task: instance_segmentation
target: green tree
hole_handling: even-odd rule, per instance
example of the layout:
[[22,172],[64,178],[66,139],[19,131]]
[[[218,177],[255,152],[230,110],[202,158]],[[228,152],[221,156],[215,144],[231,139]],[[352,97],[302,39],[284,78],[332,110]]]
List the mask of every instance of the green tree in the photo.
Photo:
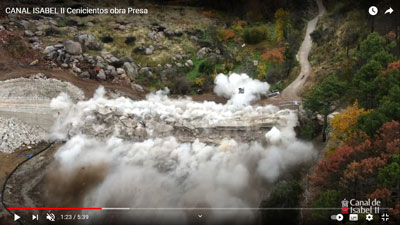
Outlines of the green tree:
[[338,109],[341,104],[342,99],[346,90],[346,86],[347,86],[346,82],[339,80],[335,74],[326,78],[317,86],[305,97],[304,106],[307,109],[315,113],[318,113],[322,115],[324,120],[323,124],[322,133],[322,138],[325,143],[327,138],[326,135],[326,131],[328,124],[328,115]]
[[370,60],[374,60],[378,62],[384,67],[388,66],[387,65],[395,60],[395,57],[387,51],[385,50],[381,50],[373,55],[370,59]]
[[359,55],[362,59],[367,60],[369,59],[378,52],[382,50],[384,50],[388,51],[395,47],[395,43],[388,43],[385,38],[381,36],[378,33],[374,32],[370,34],[369,34],[367,38],[361,42],[360,47]]
[[392,196],[398,201],[400,200],[400,153],[396,153],[392,158],[392,162],[388,165],[383,168],[380,168],[378,174],[378,178],[381,185],[392,190],[393,191],[391,192],[396,194],[396,196]]
[[349,57],[349,50],[357,41],[359,39],[360,31],[350,24],[346,24],[344,30],[343,37],[342,35],[341,43],[346,49],[346,56]]
[[386,122],[393,120],[400,121],[400,72],[397,70],[393,70],[386,73],[386,75],[382,75],[377,78],[376,79],[373,85],[375,85],[376,89],[374,93],[375,97],[374,98],[376,102],[379,102],[376,109],[369,114],[360,116],[357,122],[357,126],[366,133],[372,137],[378,129]]
[[377,109],[380,111],[388,117],[392,119],[393,120],[400,121],[400,86],[395,86],[390,89],[388,96],[385,96],[381,102],[381,106]]
[[[260,208],[295,208],[299,207],[300,201],[301,196],[303,192],[303,189],[297,181],[292,179],[290,180],[285,180],[278,183],[271,193],[268,199],[261,202]],[[277,211],[263,210],[261,213],[262,224],[296,224],[298,216],[299,211],[295,210],[287,211]]]
[[322,40],[323,35],[323,31],[321,29],[318,29],[314,30],[314,31],[310,33],[310,38],[311,36],[312,41],[318,44],[320,44]]
[[396,102],[396,101],[399,97],[396,98],[394,95],[399,91],[395,90],[400,87],[400,74],[399,70],[395,69],[397,70],[392,70],[387,72],[381,73],[374,81],[374,85],[377,87],[376,98],[380,105],[385,101],[391,101]]
[[400,164],[397,162],[392,162],[392,163],[383,168],[380,168],[379,171],[378,176],[379,180],[383,186],[390,188],[394,188],[392,187],[399,188],[400,186]]
[[274,16],[276,20],[275,28],[276,30],[277,35],[277,39],[279,42],[282,41],[287,38],[288,34],[290,31],[291,26],[290,21],[290,13],[287,11],[281,8],[275,12]]
[[375,98],[378,87],[375,84],[374,80],[380,73],[384,68],[381,63],[375,60],[370,60],[367,64],[363,65],[360,69],[355,75],[353,79],[353,85],[355,89],[355,93],[359,103],[361,107],[368,109],[375,108],[378,104]]
[[363,131],[371,137],[372,137],[382,124],[390,120],[382,113],[376,110],[373,110],[372,112],[368,114],[362,115],[358,118],[357,125],[358,128]]
[[[383,76],[388,72],[382,72],[387,68],[388,64],[396,60],[396,58],[390,52],[391,49],[396,46],[394,42],[388,43],[385,38],[376,33],[370,33],[366,39],[361,42],[360,47],[359,56],[366,62],[356,73],[353,79],[353,85],[355,92],[355,96],[358,100],[361,106],[367,109],[377,108],[383,96],[387,95],[389,89],[393,86],[390,82],[394,81],[394,84],[400,83],[388,76]],[[390,87],[382,85],[384,83],[390,85]]]
[[[314,202],[312,206],[314,208],[333,208],[337,207],[340,202],[340,192],[336,190],[328,190],[323,192],[319,195],[319,197]],[[313,210],[312,213],[312,220],[321,223],[324,221],[323,223],[326,224],[331,222],[330,217],[333,213],[331,211],[323,210]]]

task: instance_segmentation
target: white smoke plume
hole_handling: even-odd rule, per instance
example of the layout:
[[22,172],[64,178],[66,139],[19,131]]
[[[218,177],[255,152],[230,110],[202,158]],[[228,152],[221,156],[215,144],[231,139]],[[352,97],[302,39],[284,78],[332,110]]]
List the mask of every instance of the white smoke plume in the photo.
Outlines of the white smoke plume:
[[[224,97],[229,99],[228,104],[232,104],[238,106],[248,105],[252,102],[259,99],[262,95],[266,95],[270,87],[268,83],[257,80],[252,79],[246,74],[238,74],[234,73],[228,76],[223,74],[218,74],[214,82],[216,86],[215,85],[214,92],[219,96]],[[241,94],[238,89],[242,89],[243,91]]]
[[[169,99],[165,92],[159,92],[148,95],[146,100],[134,101],[126,98],[108,99],[104,97],[104,88],[98,89],[92,99],[73,104],[65,94],[53,99],[51,105],[62,113],[54,129],[54,138],[68,140],[57,152],[55,158],[58,168],[66,177],[79,171],[79,169],[100,166],[107,169],[106,176],[98,185],[85,195],[82,205],[90,207],[173,208],[201,207],[222,208],[237,208],[258,207],[260,201],[268,191],[267,186],[272,184],[289,168],[308,161],[314,157],[313,145],[296,140],[294,129],[297,123],[297,116],[292,110],[279,111],[275,106],[237,107],[237,105],[248,104],[269,86],[253,80],[246,83],[244,87],[249,93],[239,97],[235,93],[228,91],[237,88],[236,78],[226,80],[222,74],[216,78],[216,92],[231,98],[229,103],[224,105],[211,102],[197,103],[188,98],[182,99]],[[95,112],[107,115],[117,113],[123,117],[135,115],[145,120],[157,118],[163,121],[171,121],[184,120],[193,127],[210,127],[228,123],[236,123],[237,118],[269,116],[277,125],[265,134],[265,139],[248,143],[243,143],[233,139],[224,138],[217,144],[205,143],[197,139],[192,142],[180,142],[174,136],[162,137],[151,136],[152,128],[147,127],[150,137],[143,141],[134,141],[118,138],[114,135],[105,137],[89,136],[75,131],[71,136],[70,130],[74,128],[84,129],[85,121],[96,121]],[[187,220],[187,213],[183,210],[168,211],[156,210],[148,214],[138,211],[129,212],[129,219],[135,221],[145,221],[161,219],[173,215],[174,219],[181,222]],[[239,211],[232,210],[221,212],[216,210],[211,212],[208,219],[210,223],[222,221],[227,218],[238,223],[244,222],[235,219]],[[240,210],[240,217],[250,221],[253,217],[255,212],[250,210]],[[247,75],[236,75],[248,79]],[[253,92],[250,87],[256,87]]]

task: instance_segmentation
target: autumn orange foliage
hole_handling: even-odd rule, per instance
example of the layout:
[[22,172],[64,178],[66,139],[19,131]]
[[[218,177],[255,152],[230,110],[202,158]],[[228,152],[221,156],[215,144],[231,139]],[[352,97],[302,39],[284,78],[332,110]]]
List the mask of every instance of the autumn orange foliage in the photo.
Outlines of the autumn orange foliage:
[[358,102],[356,100],[355,102],[352,106],[347,108],[345,112],[335,115],[331,122],[332,128],[333,128],[333,132],[332,137],[343,141],[348,141],[354,134],[356,129],[356,125],[358,117],[362,115],[368,114],[370,111],[368,111],[363,108],[359,108],[358,106]]
[[391,31],[385,35],[384,36],[387,40],[391,41],[395,41],[396,39],[396,33],[392,31]]
[[381,73],[384,77],[385,75],[386,77],[387,71],[396,69],[400,71],[400,60],[393,62],[389,64],[388,63],[387,69],[386,71],[382,71]]
[[396,221],[400,221],[400,202],[398,202],[395,206],[394,208],[388,210],[388,211],[390,214],[391,215],[392,215],[394,220]]
[[268,50],[261,55],[261,59],[265,61],[269,61],[275,63],[282,63],[285,59],[283,53],[285,50],[284,46],[279,48],[275,48]]
[[400,71],[400,60],[393,62],[389,64],[388,63],[387,70],[391,70],[396,69]]
[[392,121],[384,124],[378,131],[373,139],[368,138],[355,142],[350,140],[340,147],[331,155],[317,164],[314,175],[310,179],[313,186],[318,186],[328,188],[332,188],[332,184],[337,184],[337,180],[342,178],[340,185],[345,186],[356,179],[361,180],[371,174],[376,172],[378,168],[382,167],[387,164],[390,158],[400,150],[400,123],[396,121]]
[[217,36],[220,41],[225,41],[230,39],[234,37],[235,35],[235,34],[234,30],[230,29],[219,29],[217,32]]
[[372,193],[367,195],[367,197],[371,199],[375,199],[375,198],[380,200],[386,204],[392,201],[391,200],[390,196],[391,198],[392,191],[386,188],[381,188],[383,189],[377,189]]

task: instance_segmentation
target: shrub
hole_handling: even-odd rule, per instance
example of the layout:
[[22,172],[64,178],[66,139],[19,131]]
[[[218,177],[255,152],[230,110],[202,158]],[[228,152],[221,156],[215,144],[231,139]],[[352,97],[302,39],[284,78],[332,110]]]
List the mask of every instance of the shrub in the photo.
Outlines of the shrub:
[[238,33],[242,33],[243,32],[243,28],[247,25],[247,22],[242,20],[237,20],[233,22],[232,27],[233,30]]
[[277,41],[281,42],[282,41],[286,38],[288,37],[288,32],[291,27],[290,20],[290,13],[287,11],[281,8],[275,12],[274,16],[276,20],[276,24],[275,27],[277,35]]
[[129,44],[128,45],[135,42],[136,41],[136,37],[132,36],[130,36],[126,38],[125,43],[125,44]]
[[138,54],[144,54],[145,52],[145,47],[141,46],[140,46],[138,47],[137,47],[133,49],[133,53]]
[[211,74],[214,73],[215,69],[215,64],[209,59],[207,59],[207,60],[200,64],[199,68],[199,72],[207,74]]
[[234,37],[235,35],[235,34],[234,30],[230,29],[221,29],[217,31],[217,36],[219,41],[225,41],[230,39]]
[[285,58],[283,54],[285,50],[285,48],[281,47],[279,48],[275,48],[265,51],[261,56],[261,58],[265,61],[271,62],[274,63],[280,63],[284,62]]
[[246,28],[244,31],[243,38],[246,43],[251,44],[256,44],[266,40],[267,36],[267,28],[264,26],[256,26],[258,27]]
[[321,127],[317,121],[309,120],[307,121],[302,121],[300,122],[300,126],[298,132],[299,139],[300,138],[308,140],[311,140],[318,136],[319,132],[321,131]]
[[52,26],[50,27],[46,29],[45,28],[45,32],[46,36],[52,36],[61,34],[61,32],[56,28]]
[[79,24],[79,22],[75,20],[71,19],[70,19],[66,21],[65,24],[67,26],[78,26]]
[[312,41],[318,44],[322,39],[322,37],[323,31],[319,29],[314,30],[311,34],[310,32],[310,34]]
[[264,63],[260,62],[257,66],[257,79],[260,80],[264,80],[266,78],[267,72],[267,65]]
[[204,84],[204,80],[206,80],[202,77],[197,77],[195,80],[195,84],[200,87],[202,87]]
[[103,43],[108,43],[113,42],[114,39],[112,39],[114,38],[108,35],[107,35],[105,36],[104,36],[100,38]]
[[171,90],[173,94],[188,94],[190,90],[190,84],[186,77],[182,76],[178,76],[175,81],[175,85],[173,85],[172,90]]

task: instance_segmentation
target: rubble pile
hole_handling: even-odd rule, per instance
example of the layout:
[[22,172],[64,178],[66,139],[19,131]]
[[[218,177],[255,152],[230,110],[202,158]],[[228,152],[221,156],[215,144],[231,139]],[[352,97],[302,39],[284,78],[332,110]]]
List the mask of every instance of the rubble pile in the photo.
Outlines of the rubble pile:
[[4,118],[0,117],[0,151],[4,153],[11,153],[15,150],[22,145],[32,145],[36,144],[42,140],[45,136],[46,132],[39,127],[35,127],[21,121],[15,118]]

